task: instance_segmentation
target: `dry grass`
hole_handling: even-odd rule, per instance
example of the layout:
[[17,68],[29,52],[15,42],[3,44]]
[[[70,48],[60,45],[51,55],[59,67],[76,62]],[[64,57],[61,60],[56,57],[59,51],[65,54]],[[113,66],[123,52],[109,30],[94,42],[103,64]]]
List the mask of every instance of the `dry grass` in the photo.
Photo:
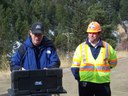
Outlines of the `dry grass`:
[[7,79],[10,77],[10,72],[11,74],[10,70],[5,70],[7,71],[0,71],[0,81]]
[[118,59],[128,57],[128,51],[117,51],[117,55]]
[[72,58],[61,57],[60,59],[61,61],[61,66],[62,68],[69,67],[70,67],[72,62]]

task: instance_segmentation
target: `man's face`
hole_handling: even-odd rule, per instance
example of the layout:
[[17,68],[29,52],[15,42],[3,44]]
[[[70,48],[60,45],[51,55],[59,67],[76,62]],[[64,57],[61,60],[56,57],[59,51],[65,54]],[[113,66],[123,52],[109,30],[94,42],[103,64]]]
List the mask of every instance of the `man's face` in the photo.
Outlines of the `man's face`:
[[91,42],[93,43],[97,43],[100,37],[100,32],[96,33],[92,33],[94,32],[90,33],[92,32],[88,33],[88,37]]
[[41,34],[33,34],[30,30],[30,35],[32,39],[32,43],[36,46],[39,46],[43,38],[43,35]]

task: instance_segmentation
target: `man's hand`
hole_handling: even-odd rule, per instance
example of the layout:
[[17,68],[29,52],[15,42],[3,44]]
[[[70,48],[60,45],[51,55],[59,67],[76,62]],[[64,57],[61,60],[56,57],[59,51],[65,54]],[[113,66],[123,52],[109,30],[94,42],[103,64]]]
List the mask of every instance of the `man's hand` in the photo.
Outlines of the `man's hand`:
[[46,70],[49,68],[42,68]]
[[24,69],[22,66],[21,70],[25,70],[27,69]]

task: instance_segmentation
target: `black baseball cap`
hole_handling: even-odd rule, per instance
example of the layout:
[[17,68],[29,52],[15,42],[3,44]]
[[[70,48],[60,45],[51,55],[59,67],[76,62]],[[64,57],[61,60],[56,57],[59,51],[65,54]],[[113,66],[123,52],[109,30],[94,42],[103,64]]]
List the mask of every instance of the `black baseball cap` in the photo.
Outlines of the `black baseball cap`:
[[44,27],[42,23],[40,22],[36,22],[31,26],[31,30],[33,34],[43,34],[44,32]]

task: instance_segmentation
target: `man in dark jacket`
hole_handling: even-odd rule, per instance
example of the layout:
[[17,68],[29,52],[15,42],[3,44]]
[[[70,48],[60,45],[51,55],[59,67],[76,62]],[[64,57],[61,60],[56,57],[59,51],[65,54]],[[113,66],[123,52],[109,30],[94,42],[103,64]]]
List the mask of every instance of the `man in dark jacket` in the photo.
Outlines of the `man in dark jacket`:
[[24,52],[23,57],[20,51],[18,49],[17,51],[12,58],[11,63],[11,70],[21,70],[19,69],[26,70],[34,70],[39,69],[54,68],[58,68],[60,65],[60,61],[56,51],[56,49],[52,42],[53,41],[51,41],[45,36],[44,35],[44,27],[42,23],[41,22],[37,22],[33,24],[29,32],[29,36],[25,41],[21,47],[23,48],[21,49],[25,51]]

